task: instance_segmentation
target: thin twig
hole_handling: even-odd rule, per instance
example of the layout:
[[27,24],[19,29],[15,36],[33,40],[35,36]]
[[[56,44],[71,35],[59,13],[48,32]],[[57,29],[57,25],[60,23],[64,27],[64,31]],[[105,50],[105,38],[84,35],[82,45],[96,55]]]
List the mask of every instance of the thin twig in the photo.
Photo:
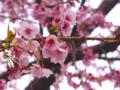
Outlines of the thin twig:
[[[16,18],[12,18],[14,20],[18,20],[27,22],[32,23],[33,23],[37,24],[38,23],[33,21],[22,19],[19,17]],[[8,16],[0,15],[0,17],[5,18],[10,18],[12,17]]]
[[[120,41],[120,39],[118,38],[105,38],[91,37],[58,37],[58,39],[65,40],[65,41],[74,40],[95,40],[111,43],[109,42],[113,42]],[[38,40],[38,41],[42,39],[46,39],[48,37],[42,37],[38,38],[34,38],[31,40]],[[5,40],[0,40],[0,42],[5,43]],[[27,39],[26,38],[26,40],[27,40]]]
[[99,57],[99,59],[101,59],[111,61],[120,61],[120,58],[113,58],[103,57]]

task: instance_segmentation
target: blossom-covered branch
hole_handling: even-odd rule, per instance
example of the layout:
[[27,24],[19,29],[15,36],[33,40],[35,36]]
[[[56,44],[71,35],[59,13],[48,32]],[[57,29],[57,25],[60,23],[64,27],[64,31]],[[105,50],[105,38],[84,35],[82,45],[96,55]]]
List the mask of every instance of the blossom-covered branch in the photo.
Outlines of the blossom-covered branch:
[[[94,66],[95,69],[100,69],[104,71],[104,69],[109,68],[108,66],[102,67],[97,66],[96,59],[100,58],[102,53],[111,51],[114,48],[117,52],[119,58],[119,50],[115,49],[119,45],[120,39],[120,32],[113,34],[113,28],[116,29],[115,25],[112,24],[112,22],[109,22],[104,19],[104,15],[109,11],[107,8],[106,13],[102,13],[100,8],[100,12],[94,13],[94,9],[88,5],[89,6],[84,6],[78,7],[77,11],[71,10],[77,5],[75,4],[80,2],[85,3],[89,3],[90,0],[82,0],[84,1],[76,0],[65,0],[67,1],[59,0],[40,0],[40,3],[36,3],[25,0],[6,0],[0,3],[1,10],[0,11],[0,16],[1,14],[0,20],[3,21],[7,18],[11,18],[7,26],[7,35],[5,39],[0,41],[0,49],[1,57],[4,63],[2,64],[6,64],[6,71],[8,75],[8,79],[11,80],[19,79],[24,74],[30,73],[32,77],[42,78],[44,77],[48,78],[51,75],[56,77],[57,84],[61,81],[62,76],[66,77],[69,85],[76,89],[81,86],[87,90],[92,90],[91,82],[97,82],[100,86],[103,81],[107,80],[111,80],[115,82],[116,87],[120,85],[119,79],[117,82],[116,78],[119,78],[120,71],[113,69],[111,69],[115,72],[102,74],[97,71],[99,73],[98,77],[94,76],[91,72],[87,72],[87,68],[90,66]],[[108,29],[111,35],[107,37],[102,36],[100,33],[94,37],[89,37],[91,32],[98,26],[103,29]],[[88,40],[94,40],[101,41],[98,46],[88,46],[86,42]],[[79,72],[73,74],[68,72],[67,69],[70,66],[75,66],[75,70]],[[43,37],[44,31],[43,29],[43,34],[40,34],[40,29],[48,28],[47,29],[49,33],[48,37]],[[85,70],[79,69],[77,65],[77,61],[80,61],[85,68]],[[73,76],[79,78],[80,82],[78,85],[72,81]],[[10,29],[10,23],[19,24],[19,27],[14,27],[14,31]],[[113,1],[105,0],[108,2],[114,2],[111,7],[115,7],[114,6],[119,0]],[[39,29],[34,23],[34,21],[39,23],[42,26]],[[58,87],[54,82],[53,86],[58,89]],[[59,75],[56,75],[56,68],[58,72],[60,71]],[[81,42],[77,46],[79,47],[76,47],[76,42]],[[33,62],[31,64],[31,56]],[[17,23],[18,19],[21,21]],[[2,85],[6,83],[3,81]],[[75,34],[71,34],[74,32],[75,30]],[[115,44],[115,46],[110,44]],[[27,20],[32,19],[29,21]],[[74,28],[72,27],[77,26]]]
[[[111,42],[115,42],[120,40],[120,38],[111,38],[107,37],[109,38],[105,38],[93,37],[56,37],[59,39],[67,41],[72,40],[96,40],[110,43]],[[35,40],[39,41],[43,39],[46,39],[48,37],[42,37],[38,38],[34,38],[31,40]],[[5,43],[5,40],[0,40],[0,42]],[[27,40],[26,38],[25,40]]]

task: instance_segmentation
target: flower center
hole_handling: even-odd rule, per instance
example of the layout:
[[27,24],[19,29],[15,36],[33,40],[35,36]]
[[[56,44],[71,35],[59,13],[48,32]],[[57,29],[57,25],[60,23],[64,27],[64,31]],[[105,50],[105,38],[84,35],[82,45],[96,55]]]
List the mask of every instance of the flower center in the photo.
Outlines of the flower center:
[[52,40],[51,38],[49,41],[49,44],[53,44],[54,42],[53,38]]
[[30,34],[31,33],[31,29],[28,28],[25,30],[26,34]]

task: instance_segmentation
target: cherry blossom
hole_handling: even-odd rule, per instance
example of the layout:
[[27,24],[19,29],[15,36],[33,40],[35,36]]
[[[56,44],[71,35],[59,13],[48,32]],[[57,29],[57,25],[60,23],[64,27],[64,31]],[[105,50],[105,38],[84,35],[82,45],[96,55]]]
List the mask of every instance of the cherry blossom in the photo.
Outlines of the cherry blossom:
[[12,72],[10,73],[9,74],[8,79],[11,80],[16,79],[20,79],[21,77],[21,76],[20,72]]
[[51,62],[58,63],[63,63],[65,60],[68,54],[68,49],[64,44],[63,42],[58,42],[57,38],[53,35],[49,36],[45,41],[45,44],[42,51],[42,54],[44,58],[51,58]]
[[43,6],[41,6],[38,4],[33,4],[31,8],[32,8],[32,15],[37,21],[38,19],[40,23],[44,23],[45,22],[45,18],[48,16],[51,16],[50,12],[51,10]]
[[6,81],[4,79],[0,79],[0,89],[3,90],[6,88]]
[[92,89],[91,85],[89,84],[91,83],[85,82],[82,83],[84,89],[87,90],[93,90],[95,89]]
[[58,48],[55,52],[54,50],[54,55],[56,56],[51,57],[51,62],[58,63],[63,63],[65,60],[68,54],[68,48],[64,49],[62,48]]
[[37,64],[33,64],[33,66],[31,66],[31,74],[35,77],[39,78],[44,77],[48,77],[52,74],[53,74],[51,70],[43,68],[41,68],[41,66]]
[[62,26],[61,29],[61,31],[62,35],[66,37],[71,35],[72,32],[69,22],[65,21]]
[[36,26],[32,24],[25,22],[24,21],[21,25],[20,30],[19,28],[19,33],[27,39],[31,40],[32,39],[36,36],[34,35],[37,35],[39,32]]
[[28,57],[24,56],[21,56],[18,60],[18,62],[17,62],[20,67],[25,66],[27,66],[29,62],[29,61]]
[[56,6],[52,9],[51,14],[52,16],[56,17],[60,16],[60,18],[63,14],[63,9],[64,11],[63,5],[60,5]]
[[42,0],[42,4],[45,5],[49,5],[47,6],[51,5],[49,6],[54,5],[61,3],[61,0],[57,0],[56,2],[56,0],[52,0],[46,1],[47,0]]
[[62,18],[60,17],[55,17],[53,21],[52,22],[53,26],[56,26],[60,24],[61,22],[62,24]]
[[54,51],[52,51],[48,49],[45,47],[43,47],[42,54],[44,58],[48,58],[54,56]]
[[25,40],[24,40],[21,38],[14,38],[14,39],[11,44],[11,46],[16,46],[17,47],[18,46],[24,48],[26,48],[26,44]]
[[8,61],[7,69],[8,75],[9,73],[8,79],[11,80],[16,79],[20,79],[21,78],[20,69],[19,65],[16,63],[12,61],[10,61],[9,63]]
[[[116,29],[112,22],[108,22],[105,18],[105,14],[104,10],[100,11],[102,6],[98,9],[94,9],[89,5],[91,0],[35,0],[2,0],[0,3],[0,18],[4,19],[1,23],[7,22],[7,26],[7,31],[5,40],[0,40],[0,52],[1,60],[0,64],[6,66],[6,71],[8,75],[8,79],[11,81],[15,79],[19,79],[25,74],[31,74],[35,78],[41,78],[45,77],[47,78],[51,75],[55,76],[56,80],[53,84],[56,90],[59,90],[59,85],[66,77],[68,85],[73,87],[75,90],[82,86],[86,90],[95,90],[90,83],[96,83],[101,86],[103,82],[108,80],[113,83],[115,88],[120,86],[120,71],[114,67],[114,61],[110,64],[108,59],[104,60],[107,65],[99,67],[96,62],[103,56],[108,57],[106,50],[104,52],[104,48],[101,47],[110,43],[106,39],[112,38],[116,40],[111,40],[112,44],[118,42],[119,34],[119,27],[116,31],[112,28]],[[103,35],[98,39],[95,38],[101,35],[96,35],[95,37],[91,37],[91,33],[97,26],[103,29],[108,29],[110,36],[105,39]],[[90,35],[92,41],[95,39],[100,41],[101,44],[94,46],[87,46],[87,42]],[[9,83],[4,80],[0,79],[0,90],[7,90],[5,85]],[[77,7],[78,10],[75,11],[71,10],[75,7],[77,2],[79,5],[85,1],[85,5]],[[97,71],[96,76],[88,69],[92,67]],[[74,78],[77,78],[79,80],[79,84],[73,81]],[[75,71],[69,72],[69,68],[73,67]],[[76,36],[80,38],[80,40],[76,40]],[[13,31],[14,30],[17,32],[13,33]],[[46,35],[46,33],[47,32],[50,34]],[[60,71],[59,74],[56,70]],[[119,54],[117,56],[119,59]],[[50,63],[52,65],[47,65]],[[98,48],[99,52],[97,53]],[[9,24],[7,21],[9,20]],[[13,25],[14,23],[15,27]],[[98,46],[100,45],[100,48]],[[105,0],[100,0],[103,1]]]
[[19,3],[22,5],[26,4],[28,0],[19,0]]
[[10,48],[11,54],[13,57],[18,58],[19,58],[23,55],[29,55],[24,49],[15,47],[11,47],[13,48]]
[[87,13],[88,14],[91,10],[92,9],[88,6],[82,6],[82,8],[77,11],[77,15],[76,20],[78,24],[80,24],[84,22],[84,20],[86,20]]
[[6,10],[9,10],[14,8],[14,4],[12,0],[5,0],[4,5],[6,8]]
[[25,50],[32,51],[34,52],[40,45],[39,42],[35,41],[36,40],[32,40],[27,42],[27,48],[26,46],[27,49]]
[[56,50],[59,46],[59,43],[56,36],[54,35],[49,36],[48,38],[46,38],[44,47],[47,49],[50,49],[52,51]]
[[70,23],[72,25],[74,25],[76,22],[75,23],[76,19],[76,13],[72,11],[70,10],[72,9],[68,9],[67,11],[66,9],[65,16],[64,17],[66,21]]

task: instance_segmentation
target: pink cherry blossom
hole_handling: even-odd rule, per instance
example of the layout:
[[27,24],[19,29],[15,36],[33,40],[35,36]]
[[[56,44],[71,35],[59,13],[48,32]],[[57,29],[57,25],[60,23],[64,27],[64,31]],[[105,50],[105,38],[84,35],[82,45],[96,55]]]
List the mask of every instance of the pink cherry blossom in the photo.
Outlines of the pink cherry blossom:
[[111,28],[109,27],[113,26],[111,22],[106,22],[104,19],[101,23],[100,21],[100,27],[103,28]]
[[52,87],[53,86],[55,90],[58,90],[59,86],[59,83],[63,82],[62,81],[61,77],[56,74],[55,75],[56,79],[54,83],[53,81]]
[[54,56],[54,52],[53,54],[54,51],[50,51],[52,50],[45,48],[47,47],[43,47],[42,52],[42,54],[44,58],[48,58]]
[[46,38],[44,47],[51,50],[52,51],[56,50],[59,46],[59,43],[56,36],[54,35],[52,35]]
[[41,6],[38,4],[33,4],[32,7],[32,16],[41,23],[45,22],[45,18],[48,16],[51,16],[50,11],[52,11],[47,8],[42,6]]
[[72,32],[69,22],[65,21],[62,26],[61,29],[61,31],[62,35],[66,37],[71,35]]
[[51,25],[51,21],[47,20],[44,20],[42,24],[42,27],[46,27],[50,25]]
[[95,89],[92,89],[91,85],[89,85],[91,84],[87,82],[83,82],[82,84],[85,89],[86,90],[93,90]]
[[40,9],[40,5],[35,3],[34,4],[33,3],[31,7],[34,11],[35,9],[37,13]]
[[6,86],[6,81],[4,79],[0,79],[0,90],[5,90]]
[[67,64],[66,66],[63,62],[61,65],[61,69],[60,70],[63,75],[66,75],[67,73]]
[[[17,18],[18,17],[18,13],[14,10],[11,10],[7,13],[9,13],[9,17],[10,16],[13,18]],[[13,21],[14,23],[14,20]]]
[[[65,43],[61,42],[60,44],[59,42],[59,47],[55,48],[57,49],[52,50],[48,48],[47,49],[44,45],[42,52],[43,57],[46,58],[51,58],[51,62],[58,63],[63,63],[65,60],[67,56],[68,52],[68,48],[67,48]],[[45,42],[45,44],[46,44],[46,43]]]
[[80,86],[80,82],[78,85],[76,82],[72,81],[72,77],[75,77],[76,75],[68,72],[67,75],[68,84],[74,88],[75,89],[76,89]]
[[76,22],[76,13],[74,12],[70,9],[68,9],[67,11],[66,9],[65,16],[64,17],[66,21],[67,21],[71,24],[74,25]]
[[20,69],[19,65],[16,63],[12,61],[10,61],[9,63],[8,61],[7,70],[8,75],[9,73],[8,79],[11,80],[16,79],[20,79],[21,78]]
[[51,5],[49,6],[55,5],[61,3],[61,0],[42,0],[42,5],[49,5],[47,6]]
[[18,62],[17,62],[20,67],[25,66],[27,66],[29,62],[29,61],[28,57],[22,55],[18,60]]
[[8,79],[11,81],[11,80],[16,79],[20,79],[21,77],[21,76],[20,72],[17,72],[13,73],[9,73]]
[[48,77],[52,74],[53,74],[51,70],[43,68],[41,68],[41,66],[37,64],[33,64],[33,66],[31,66],[31,74],[35,77],[39,78],[44,77]]
[[22,48],[21,48],[17,47],[19,48],[15,47],[16,48],[12,47],[10,48],[11,54],[12,56],[18,59],[19,58],[23,55],[27,55],[25,56],[30,55]]
[[86,79],[93,82],[96,80],[94,76],[92,75],[94,74],[89,73],[86,75]]
[[90,18],[91,20],[92,21],[93,21],[97,24],[104,21],[104,16],[102,12],[100,12],[102,11],[98,12],[95,14]]
[[40,46],[39,42],[38,42],[34,40],[29,40],[27,43],[27,48],[25,48],[29,51],[33,51],[33,52]]
[[108,74],[105,74],[103,78],[106,80],[109,80],[113,82],[114,80],[114,76],[110,73],[106,73]]
[[51,57],[51,62],[58,63],[63,63],[65,60],[68,54],[68,49],[66,48],[67,49],[59,48],[58,49],[54,51],[54,55],[55,56]]
[[92,52],[92,47],[85,47],[81,48],[83,49],[83,54],[88,54]]
[[22,74],[26,74],[30,73],[29,67],[28,69],[23,68],[22,70],[21,68],[21,76]]
[[[108,50],[100,47],[100,50],[97,44],[95,48],[87,46],[87,37],[91,37],[90,33],[98,26],[98,27],[110,29],[110,34],[114,39],[118,39],[120,35],[117,31],[119,31],[119,27],[115,32],[114,27],[112,23],[105,20],[105,13],[103,8],[104,15],[101,11],[99,13],[99,8],[95,10],[91,8],[90,2],[91,0],[0,0],[0,19],[3,18],[8,21],[7,19],[11,20],[10,21],[10,31],[14,21],[14,25],[19,24],[20,27],[14,28],[16,31],[16,37],[11,42],[7,42],[7,40],[12,39],[12,33],[7,33],[6,39],[0,41],[0,55],[1,56],[0,60],[0,64],[3,65],[5,64],[7,66],[5,69],[8,75],[9,80],[17,79],[21,78],[22,75],[30,73],[34,77],[40,78],[44,77],[48,78],[53,72],[49,69],[55,70],[54,75],[56,78],[56,83],[53,83],[56,90],[59,88],[59,84],[66,78],[70,87],[71,85],[75,90],[82,87],[86,90],[96,90],[91,88],[94,82],[101,86],[105,80],[109,80],[110,82],[114,83],[115,89],[120,86],[120,72],[118,68],[113,66],[117,64],[114,59],[107,60],[107,55],[105,55],[104,50],[107,53]],[[53,67],[46,66],[46,62],[41,63],[41,58],[49,58],[52,63],[56,64],[60,64],[60,73],[56,73],[56,65],[51,66]],[[6,90],[14,87],[14,90],[19,90],[15,88],[17,83],[6,88],[5,84],[9,84],[4,81],[0,79],[0,90]],[[103,67],[96,63],[96,62],[100,62],[96,59],[104,58],[104,55],[107,61],[113,61],[107,64],[110,64]],[[55,33],[48,32],[50,36],[44,37],[46,26],[48,31],[49,31],[52,27],[56,29]],[[72,11],[73,7],[77,7],[76,6],[78,2],[79,5],[85,1],[85,5],[81,5],[76,12]],[[65,61],[69,52],[73,55],[69,62],[71,63],[66,63]],[[83,36],[83,40],[74,41],[74,37],[81,37]],[[104,37],[100,37],[103,41],[102,46],[106,45],[107,41],[108,40],[104,40]],[[88,70],[94,68],[97,72],[95,75]],[[74,35],[71,36],[72,30],[77,30]],[[75,77],[79,79],[79,83],[74,82]],[[38,29],[35,25],[38,25],[40,30],[44,33],[40,33]],[[69,72],[69,68],[72,70],[73,67],[75,71]],[[92,40],[96,39],[97,35],[92,38]],[[95,51],[100,51],[101,56]],[[85,47],[82,47],[82,43],[84,43]],[[1,58],[5,55],[5,59]],[[41,66],[45,63],[45,67]],[[31,55],[33,60],[30,59]],[[116,0],[116,4],[117,2],[120,0]],[[71,39],[73,41],[73,43],[71,43]],[[35,63],[32,65],[31,67],[31,63]],[[48,67],[51,69],[44,68]],[[96,60],[95,63],[94,64],[94,60]],[[119,58],[119,55],[116,56]],[[75,28],[73,27],[75,24]],[[6,48],[8,44],[8,48]],[[78,41],[81,43],[76,42]],[[74,60],[77,59],[78,61]],[[100,1],[106,1],[102,0]],[[72,51],[71,48],[69,48],[72,47]],[[85,41],[84,39],[85,36]]]
[[19,48],[16,48],[12,47],[11,49],[10,47],[11,54],[12,56],[17,58],[21,57],[22,53],[23,55],[23,50]]
[[44,15],[48,16],[51,14],[49,13],[50,9],[43,6],[39,8],[41,9],[40,10],[41,14],[46,14]]
[[37,35],[39,32],[36,26],[30,23],[24,22],[21,24],[20,30],[19,28],[19,33],[27,39],[29,39],[29,40],[34,38],[36,34]]
[[17,80],[13,80],[13,81],[8,82],[6,86],[8,87],[4,90],[19,90],[18,86],[16,85],[18,84]]
[[44,77],[48,78],[52,73],[53,75],[53,72],[49,69],[43,68],[43,73]]
[[78,24],[79,24],[83,23],[86,19],[87,14],[89,13],[91,8],[88,6],[82,6],[81,9],[80,8],[77,12],[77,16],[76,20]]
[[51,15],[54,17],[56,17],[61,16],[59,17],[63,16],[63,14],[64,10],[63,5],[58,5],[51,10]]
[[5,0],[4,4],[5,8],[3,9],[10,10],[14,8],[14,5],[13,0]]
[[26,44],[25,40],[24,40],[21,38],[14,38],[11,44],[13,46],[18,46],[24,48],[26,48]]
[[61,17],[58,17],[54,18],[54,20],[52,22],[53,25],[56,26],[60,24],[61,22],[62,24],[62,18]]
[[19,0],[19,2],[22,6],[23,5],[27,3],[27,0]]

